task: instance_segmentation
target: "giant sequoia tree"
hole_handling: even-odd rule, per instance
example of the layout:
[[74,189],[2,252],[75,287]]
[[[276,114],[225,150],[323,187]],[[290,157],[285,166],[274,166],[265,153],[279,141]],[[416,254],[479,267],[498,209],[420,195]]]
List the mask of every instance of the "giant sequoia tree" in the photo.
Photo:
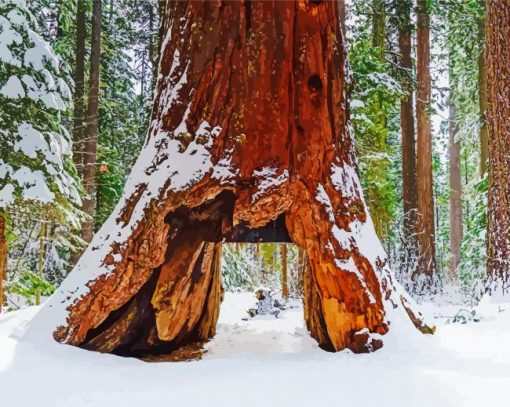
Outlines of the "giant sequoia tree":
[[390,328],[390,309],[406,314],[423,329],[421,323],[395,285],[366,207],[358,178],[353,139],[349,130],[345,72],[346,60],[335,2],[301,1],[292,2],[238,1],[168,2],[163,9],[161,31],[163,37],[158,81],[149,136],[125,188],[124,197],[69,276],[35,323],[52,324],[57,341],[105,352],[133,355],[165,353],[191,343],[205,341],[214,335],[222,293],[219,262],[222,242],[292,241],[305,250],[309,262],[305,274],[305,319],[312,336],[327,350],[351,349],[360,353],[382,347],[382,337]]
[[486,58],[487,90],[488,101],[487,120],[489,131],[489,237],[488,268],[490,277],[489,288],[491,292],[497,291],[506,295],[510,294],[510,148],[510,6],[509,1],[487,0],[486,37],[487,41],[485,54]]

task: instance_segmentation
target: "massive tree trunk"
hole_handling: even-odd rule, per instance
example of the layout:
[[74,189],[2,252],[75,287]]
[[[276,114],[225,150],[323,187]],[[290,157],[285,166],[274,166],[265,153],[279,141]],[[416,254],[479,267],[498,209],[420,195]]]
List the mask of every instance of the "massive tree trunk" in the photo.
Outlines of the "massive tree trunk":
[[460,163],[461,157],[461,147],[460,143],[456,138],[458,131],[458,127],[456,121],[456,109],[451,100],[449,110],[449,179],[450,195],[449,199],[450,209],[450,249],[452,257],[452,262],[450,272],[450,278],[455,281],[458,276],[458,269],[460,262],[460,253],[463,233],[462,214],[462,203],[461,198],[462,190],[461,167]]
[[90,62],[90,72],[88,98],[88,106],[87,117],[88,123],[87,139],[85,145],[83,158],[84,186],[86,195],[83,201],[83,211],[90,216],[90,219],[83,223],[82,227],[83,231],[83,239],[88,242],[92,240],[94,229],[94,218],[96,202],[96,162],[97,144],[99,128],[99,86],[100,64],[101,42],[101,13],[102,15],[101,1],[93,0],[92,23],[91,53]]
[[479,2],[483,10],[483,15],[479,18],[478,25],[479,29],[478,34],[479,45],[481,50],[478,56],[478,69],[479,97],[480,119],[480,175],[483,178],[487,171],[488,156],[489,148],[489,133],[486,121],[486,113],[488,108],[487,95],[487,82],[485,60],[484,52],[486,39],[485,28],[485,12],[486,14],[485,0],[480,0]]
[[161,63],[148,139],[128,181],[122,201],[98,233],[72,273],[37,319],[42,323],[60,325],[53,336],[61,342],[118,354],[140,355],[168,352],[213,336],[222,293],[219,262],[221,242],[292,242],[305,249],[308,262],[305,312],[311,335],[326,349],[333,351],[348,348],[356,352],[367,352],[382,346],[382,337],[390,328],[387,311],[404,312],[404,307],[418,321],[394,285],[384,253],[365,205],[358,176],[353,138],[349,129],[345,69],[346,59],[335,2],[281,2],[249,1],[183,2],[169,2],[163,11]]
[[417,271],[414,276],[415,280],[422,279],[429,285],[436,273],[435,256],[435,233],[432,164],[432,137],[430,113],[431,93],[430,56],[429,26],[430,22],[427,0],[417,0],[417,80],[418,84],[417,101],[417,169],[418,218],[418,230],[419,258]]
[[0,210],[0,314],[2,310],[5,299],[4,294],[4,281],[6,277],[6,268],[7,262],[8,248],[6,236],[5,214]]
[[488,252],[489,292],[493,293],[497,292],[510,295],[510,152],[510,6],[508,1],[488,0],[487,5],[486,30],[486,58],[488,102],[487,119],[490,134],[489,141],[489,248]]
[[75,87],[73,97],[74,106],[73,129],[72,138],[73,136],[73,159],[79,175],[82,179],[84,175],[83,160],[83,156],[85,144],[86,127],[85,114],[84,84],[85,80],[85,52],[86,30],[86,9],[84,0],[78,0],[77,4],[76,21],[75,65],[73,76]]
[[413,25],[411,21],[412,0],[403,0],[398,3],[397,11],[399,14],[398,37],[399,49],[401,56],[400,65],[404,71],[404,82],[406,93],[400,100],[400,111],[402,138],[402,172],[403,194],[403,208],[404,212],[403,231],[406,261],[405,260],[406,267],[414,263],[413,260],[416,256],[416,236],[417,206],[416,165],[416,148],[413,100],[414,89],[413,78],[412,47],[412,39]]

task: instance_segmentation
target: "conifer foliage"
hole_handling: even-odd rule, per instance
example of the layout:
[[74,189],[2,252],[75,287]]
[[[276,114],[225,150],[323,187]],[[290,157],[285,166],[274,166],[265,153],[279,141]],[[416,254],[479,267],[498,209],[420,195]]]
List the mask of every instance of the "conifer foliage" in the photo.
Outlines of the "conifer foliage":
[[7,210],[14,205],[29,205],[30,209],[68,225],[76,226],[79,216],[77,207],[80,203],[79,184],[75,177],[75,169],[71,159],[71,142],[69,134],[62,124],[61,116],[69,106],[71,95],[69,87],[62,79],[59,60],[47,42],[38,34],[36,21],[23,0],[4,0],[0,6],[0,106],[0,137],[2,141],[0,145],[0,208]]

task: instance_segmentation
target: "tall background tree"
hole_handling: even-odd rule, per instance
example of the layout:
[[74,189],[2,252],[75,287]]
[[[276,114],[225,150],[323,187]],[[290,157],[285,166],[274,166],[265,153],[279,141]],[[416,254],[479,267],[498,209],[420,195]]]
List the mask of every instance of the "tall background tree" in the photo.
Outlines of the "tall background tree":
[[507,2],[496,0],[487,0],[486,34],[486,54],[487,90],[488,101],[487,120],[489,132],[489,251],[488,256],[489,292],[507,295],[510,293],[510,153],[510,7]]
[[92,17],[91,51],[90,56],[89,79],[87,98],[87,129],[83,152],[83,182],[86,195],[83,200],[83,210],[90,217],[82,225],[82,232],[83,238],[86,242],[90,242],[94,233],[94,221],[96,202],[96,168],[97,164],[96,160],[98,137],[99,139],[99,100],[101,45],[102,4],[102,0],[93,0]]
[[416,266],[417,244],[416,239],[417,225],[416,225],[418,209],[417,204],[416,153],[416,140],[414,106],[414,77],[412,37],[415,28],[411,18],[413,0],[397,0],[394,6],[394,11],[397,17],[398,35],[398,48],[400,55],[400,62],[403,92],[400,102],[400,107],[402,180],[403,224],[403,239],[404,251],[403,272],[410,275]]
[[430,21],[428,0],[417,0],[417,6],[416,10],[417,16],[417,84],[418,88],[416,104],[417,124],[417,168],[418,220],[418,229],[419,255],[418,266],[415,276],[416,281],[422,280],[425,285],[433,284],[433,280],[436,276],[434,204],[432,165],[432,133],[430,113],[431,107],[430,44]]
[[[8,277],[8,290],[27,290],[33,293],[39,292],[44,283],[41,277],[27,270],[12,278],[5,270],[7,262],[6,233],[12,241],[17,231],[12,229],[12,223],[23,216],[37,222],[33,227],[42,230],[47,223],[75,228],[79,225],[81,214],[77,207],[80,203],[80,187],[71,158],[71,138],[62,121],[67,114],[71,93],[66,83],[66,67],[39,33],[39,25],[25,2],[6,0],[0,5],[0,22],[2,33],[0,41],[0,137],[2,141],[0,148],[0,216],[2,220],[0,235],[2,257],[0,261],[1,276]],[[61,230],[62,238],[66,235]]]

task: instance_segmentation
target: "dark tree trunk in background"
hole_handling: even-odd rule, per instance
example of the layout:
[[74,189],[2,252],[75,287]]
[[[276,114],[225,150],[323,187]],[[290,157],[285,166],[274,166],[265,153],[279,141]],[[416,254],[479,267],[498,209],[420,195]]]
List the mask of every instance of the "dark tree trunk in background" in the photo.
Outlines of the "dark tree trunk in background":
[[431,92],[430,59],[430,48],[429,31],[430,19],[426,0],[417,0],[417,80],[418,84],[417,101],[417,183],[418,209],[418,230],[419,256],[418,267],[413,279],[425,277],[427,284],[434,279],[436,273],[435,254],[435,233],[432,165],[432,136],[430,112]]
[[73,97],[74,106],[73,125],[73,130],[72,134],[73,140],[73,159],[79,175],[82,179],[84,177],[83,156],[85,146],[86,132],[87,130],[85,116],[85,100],[84,96],[85,68],[86,25],[86,9],[84,0],[77,0],[76,25],[75,60],[75,64],[73,78],[75,85],[75,89]]
[[411,20],[412,0],[399,0],[397,11],[399,20],[398,29],[398,36],[399,50],[401,55],[400,66],[405,71],[404,82],[406,95],[401,98],[400,103],[400,111],[402,138],[402,167],[403,201],[404,218],[403,225],[403,236],[405,248],[406,264],[413,260],[417,254],[416,248],[417,196],[416,173],[416,141],[413,104],[414,102],[414,90],[412,52],[412,34],[414,27]]
[[480,122],[480,176],[483,178],[487,171],[487,167],[489,155],[489,133],[486,120],[486,113],[488,108],[487,95],[487,78],[484,53],[486,40],[485,27],[485,12],[486,14],[485,0],[480,0],[480,4],[483,8],[484,12],[478,23],[479,29],[478,31],[479,43],[481,50],[478,57],[479,94]]
[[456,121],[456,109],[452,102],[450,102],[449,113],[449,182],[450,194],[449,198],[450,210],[450,250],[452,257],[452,263],[449,275],[452,280],[458,279],[458,268],[460,263],[461,247],[463,233],[462,202],[461,198],[462,190],[461,165],[461,147],[460,142],[455,140],[458,132],[458,127]]
[[128,181],[120,204],[98,233],[85,254],[49,304],[54,308],[41,316],[48,320],[54,311],[67,316],[67,321],[53,321],[59,325],[54,337],[63,342],[103,351],[134,355],[169,352],[214,336],[221,298],[220,250],[222,242],[292,242],[305,249],[308,261],[305,295],[305,318],[311,334],[323,348],[333,351],[348,348],[356,352],[369,352],[382,346],[382,337],[390,327],[385,307],[398,308],[391,313],[406,310],[418,321],[393,283],[387,260],[362,197],[355,155],[355,145],[348,126],[348,105],[344,67],[346,62],[336,3],[328,2],[238,1],[170,2],[163,5],[161,64],[148,139]]
[[381,62],[384,62],[385,58],[385,45],[386,23],[386,19],[385,0],[372,0],[372,7],[373,11],[372,22],[372,45],[374,48],[378,48],[378,57]]
[[340,25],[344,40],[345,40],[346,30],[346,7],[345,0],[337,0],[338,13],[340,24]]
[[494,0],[487,0],[486,32],[486,60],[488,105],[487,120],[489,131],[489,193],[488,212],[489,229],[488,266],[489,280],[488,289],[490,293],[502,292],[506,295],[510,294],[510,5],[508,1]]
[[[377,58],[381,64],[385,64],[386,15],[385,0],[372,0],[372,45],[377,51]],[[376,103],[376,110],[378,114],[378,130],[381,135],[377,138],[382,141],[381,149],[387,141],[387,117],[384,111],[383,100],[379,97]],[[383,217],[379,215],[378,211],[373,211],[372,215],[377,233],[380,238],[384,238],[387,233],[387,223]]]
[[281,267],[281,280],[282,292],[282,296],[284,299],[288,298],[289,293],[288,284],[288,265],[287,246],[286,244],[282,244],[280,245]]
[[84,187],[86,192],[86,196],[83,201],[83,209],[85,213],[89,215],[91,219],[83,223],[83,239],[88,242],[91,242],[94,232],[94,219],[96,203],[96,158],[99,127],[99,87],[100,65],[101,41],[101,18],[102,11],[101,4],[101,0],[93,0],[92,23],[91,53],[90,64],[90,72],[88,96],[88,104],[87,119],[88,129],[83,160],[84,176]]

